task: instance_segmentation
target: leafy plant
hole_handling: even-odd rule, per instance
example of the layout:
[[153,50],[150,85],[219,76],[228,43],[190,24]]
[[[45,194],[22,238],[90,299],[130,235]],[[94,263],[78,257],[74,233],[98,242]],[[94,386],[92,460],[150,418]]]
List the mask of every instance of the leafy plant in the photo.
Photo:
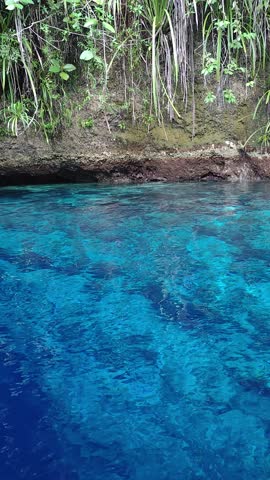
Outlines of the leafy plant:
[[93,128],[94,124],[94,121],[91,117],[85,120],[82,120],[80,123],[82,128],[85,128],[89,129]]
[[226,67],[224,69],[224,74],[227,75],[231,76],[238,72],[245,73],[246,69],[244,67],[240,67],[238,66],[236,61],[232,59],[230,63],[228,63]]
[[208,52],[205,56],[204,63],[204,67],[201,72],[204,76],[209,75],[213,74],[212,73],[217,71],[218,63],[217,65],[217,60],[209,53]]
[[31,116],[29,115],[29,111],[25,103],[21,102],[12,103],[2,112],[6,121],[7,129],[10,134],[14,136],[18,136],[20,128],[26,128],[30,125],[31,121]]
[[80,57],[80,61],[81,60],[88,62],[92,61],[97,63],[98,64],[102,65],[103,63],[103,61],[101,57],[97,54],[96,50],[92,49],[93,50],[85,50],[81,53]]
[[126,123],[123,121],[121,121],[118,125],[118,126],[121,131],[125,131],[126,129]]
[[75,70],[76,70],[76,68],[73,64],[69,64],[61,65],[59,61],[57,60],[52,60],[52,63],[50,69],[49,67],[49,72],[56,74],[58,74],[61,79],[65,81],[67,81],[69,78],[69,73]]
[[24,6],[28,5],[32,5],[34,4],[33,0],[5,0],[6,10],[12,11],[13,10],[22,10]]
[[208,93],[207,91],[206,97],[205,95],[204,101],[206,104],[210,104],[214,102],[215,102],[216,98],[216,95],[209,91]]
[[231,89],[225,89],[227,90],[223,90],[223,95],[225,102],[229,103],[230,104],[236,104],[237,102],[235,95]]

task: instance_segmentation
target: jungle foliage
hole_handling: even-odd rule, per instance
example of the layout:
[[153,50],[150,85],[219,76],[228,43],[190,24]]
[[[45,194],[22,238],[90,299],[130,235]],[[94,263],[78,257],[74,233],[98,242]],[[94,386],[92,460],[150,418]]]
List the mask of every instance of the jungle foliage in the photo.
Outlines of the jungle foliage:
[[[165,114],[171,120],[179,116],[179,101],[187,105],[188,101],[194,102],[194,83],[197,76],[201,75],[205,84],[205,104],[220,102],[231,104],[238,102],[231,85],[231,79],[240,78],[247,90],[253,88],[259,75],[265,75],[268,63],[270,0],[0,0],[0,112],[3,128],[15,136],[31,126],[42,130],[48,140],[70,116],[67,93],[78,84],[84,84],[90,92],[98,85],[106,91],[115,63],[121,68],[125,97],[132,103],[136,90],[140,89],[140,83],[146,80],[149,85],[149,117],[161,122]],[[265,95],[259,101],[258,108],[270,102],[270,91],[266,91]],[[268,143],[269,123],[265,128],[263,142]],[[146,70],[146,75],[137,74]]]

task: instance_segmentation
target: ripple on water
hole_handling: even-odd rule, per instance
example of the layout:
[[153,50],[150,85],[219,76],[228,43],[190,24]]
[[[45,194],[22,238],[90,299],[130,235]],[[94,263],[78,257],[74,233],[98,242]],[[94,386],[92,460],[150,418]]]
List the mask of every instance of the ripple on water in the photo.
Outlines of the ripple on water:
[[0,478],[4,480],[196,480],[270,480],[269,434],[270,430],[270,330],[269,317],[270,279],[269,218],[270,186],[266,184],[192,184],[107,187],[83,185],[59,185],[1,189],[0,257]]

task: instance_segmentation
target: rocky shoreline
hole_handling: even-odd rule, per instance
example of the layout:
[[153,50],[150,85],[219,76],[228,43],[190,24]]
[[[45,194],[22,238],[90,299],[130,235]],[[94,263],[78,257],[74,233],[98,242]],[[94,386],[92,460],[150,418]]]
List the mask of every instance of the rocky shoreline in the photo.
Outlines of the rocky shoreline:
[[19,143],[8,140],[1,142],[0,161],[0,186],[11,185],[68,182],[92,182],[112,184],[129,183],[158,182],[203,181],[208,180],[223,181],[239,181],[260,180],[270,178],[270,155],[255,150],[246,152],[232,144],[220,146],[208,146],[191,150],[171,149],[158,149],[146,147],[115,145],[106,145],[103,149],[100,144],[92,145],[88,150],[61,149],[61,145],[56,147],[47,145],[40,148],[32,143]]

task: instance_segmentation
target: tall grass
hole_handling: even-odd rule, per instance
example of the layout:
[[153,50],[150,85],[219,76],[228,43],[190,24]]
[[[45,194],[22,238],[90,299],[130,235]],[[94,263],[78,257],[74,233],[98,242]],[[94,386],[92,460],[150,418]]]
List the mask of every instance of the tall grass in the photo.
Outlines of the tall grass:
[[[268,65],[270,0],[74,0],[37,2],[33,0],[0,0],[0,103],[3,110],[12,105],[27,103],[25,111],[33,120],[33,125],[41,124],[44,131],[55,130],[56,125],[61,125],[61,99],[67,90],[82,77],[89,79],[94,78],[104,82],[105,89],[115,64],[122,65],[125,91],[133,91],[136,87],[136,72],[146,68],[145,83],[149,82],[151,94],[150,108],[158,121],[163,119],[166,109],[171,120],[179,116],[180,101],[186,106],[194,97],[194,83],[196,78],[202,75],[206,84],[217,90],[209,95],[207,101],[213,101],[220,96],[233,102],[233,96],[228,97],[221,92],[230,91],[230,79],[235,75],[250,84],[256,80],[258,73],[266,71]],[[23,116],[21,120],[21,127],[32,125]],[[16,122],[20,124],[17,107]]]

